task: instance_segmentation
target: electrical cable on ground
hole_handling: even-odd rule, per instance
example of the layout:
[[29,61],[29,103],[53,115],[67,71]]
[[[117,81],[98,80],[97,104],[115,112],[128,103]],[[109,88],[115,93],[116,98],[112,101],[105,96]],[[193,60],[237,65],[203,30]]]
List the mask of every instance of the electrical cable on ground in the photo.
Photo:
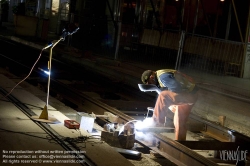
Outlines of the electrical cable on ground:
[[37,59],[33,65],[28,75],[22,80],[13,87],[8,94],[4,96],[5,98],[10,95],[15,88],[21,83],[29,77],[35,66],[39,60],[41,56],[43,51],[47,48],[49,47],[47,46],[43,48],[40,53]]

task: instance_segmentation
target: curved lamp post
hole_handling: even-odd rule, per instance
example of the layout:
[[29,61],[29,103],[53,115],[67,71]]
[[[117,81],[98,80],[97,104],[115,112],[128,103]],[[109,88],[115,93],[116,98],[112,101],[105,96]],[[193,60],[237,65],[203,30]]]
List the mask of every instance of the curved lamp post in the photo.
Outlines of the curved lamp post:
[[41,116],[32,116],[32,119],[42,122],[52,123],[56,123],[57,121],[57,119],[52,117],[49,117],[48,114],[48,106],[49,98],[50,82],[51,65],[52,57],[52,50],[60,41],[65,40],[65,37],[72,34],[76,33],[79,28],[80,27],[75,27],[73,32],[71,29],[66,30],[65,28],[63,31],[63,33],[59,40],[56,40],[54,41],[50,44],[43,49],[45,49],[50,47],[49,61],[48,64],[49,73],[48,76],[47,93],[47,97],[46,104],[43,109],[43,110],[40,115]]

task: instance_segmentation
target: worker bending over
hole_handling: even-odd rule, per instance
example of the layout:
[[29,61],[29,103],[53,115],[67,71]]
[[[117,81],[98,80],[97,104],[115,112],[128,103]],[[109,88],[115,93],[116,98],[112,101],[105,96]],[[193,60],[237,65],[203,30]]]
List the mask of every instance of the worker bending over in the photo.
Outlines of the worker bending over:
[[144,84],[154,84],[163,91],[158,96],[154,109],[153,119],[156,124],[164,124],[168,109],[170,109],[174,114],[174,118],[173,120],[175,128],[175,139],[180,141],[182,140],[186,140],[186,132],[187,134],[186,124],[189,115],[193,106],[197,100],[198,96],[198,88],[196,87],[192,78],[182,73],[175,70],[169,69],[165,69],[156,71],[148,70],[144,71],[141,78]]

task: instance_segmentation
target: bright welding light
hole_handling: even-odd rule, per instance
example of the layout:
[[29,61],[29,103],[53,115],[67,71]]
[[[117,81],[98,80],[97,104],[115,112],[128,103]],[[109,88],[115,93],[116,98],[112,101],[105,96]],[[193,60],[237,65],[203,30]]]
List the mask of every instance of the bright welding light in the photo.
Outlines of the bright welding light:
[[141,138],[143,138],[145,134],[143,132],[137,131],[136,133],[136,137]]
[[45,74],[50,75],[50,72],[42,69],[41,68],[37,68],[40,70],[44,72]]
[[142,121],[137,121],[137,123],[135,125],[135,129],[139,130],[142,129],[143,129],[144,125]]
[[45,71],[44,69],[44,72],[45,74],[50,75],[50,72],[49,71]]
[[143,122],[144,124],[145,122],[146,126],[150,126],[154,125],[154,121],[153,118],[145,118]]
[[124,131],[124,126],[128,125],[129,123],[138,122],[140,120],[132,120],[126,123],[120,128],[118,136],[119,135]]
[[154,124],[154,122],[152,118],[146,118],[142,121],[137,121],[137,123],[135,125],[135,129],[140,130],[147,127],[155,125]]
[[130,123],[134,123],[134,126],[135,130],[143,130],[141,129],[151,126],[155,125],[154,124],[154,122],[152,118],[147,118],[142,121],[138,120],[132,120],[128,122],[121,127],[119,131],[119,135],[118,133],[119,136],[124,130],[124,126],[128,125]]

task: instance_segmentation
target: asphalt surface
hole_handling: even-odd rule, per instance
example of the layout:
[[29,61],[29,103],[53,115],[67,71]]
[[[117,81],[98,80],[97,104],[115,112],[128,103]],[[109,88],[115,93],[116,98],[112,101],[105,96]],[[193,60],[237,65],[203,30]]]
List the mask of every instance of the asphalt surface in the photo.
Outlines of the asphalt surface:
[[[249,132],[250,123],[248,120],[250,116],[250,79],[246,79],[230,76],[219,76],[206,73],[199,71],[185,70],[185,73],[191,76],[199,83],[198,86],[200,87],[199,98],[197,102],[193,108],[192,113],[196,114],[206,119],[216,122],[218,122],[218,116],[227,116],[225,126],[244,134],[245,135],[250,136],[250,130]],[[140,78],[142,72],[148,69],[157,70],[157,66],[150,66],[143,64],[130,63],[108,59],[92,54],[88,55],[85,54],[80,50],[70,47],[69,49],[62,44],[58,44],[54,49],[53,56],[57,56],[66,61],[70,61],[83,66],[89,70],[91,70],[103,75],[115,81],[120,81],[134,88],[138,88],[138,83],[141,83]],[[4,23],[5,28],[0,29],[0,37],[4,40],[14,41],[38,49],[44,48],[46,44],[44,41],[40,41],[30,40],[25,37],[15,36],[13,24],[9,23]],[[49,36],[51,40],[59,39],[59,36],[53,35]],[[155,95],[154,91],[151,95]]]

